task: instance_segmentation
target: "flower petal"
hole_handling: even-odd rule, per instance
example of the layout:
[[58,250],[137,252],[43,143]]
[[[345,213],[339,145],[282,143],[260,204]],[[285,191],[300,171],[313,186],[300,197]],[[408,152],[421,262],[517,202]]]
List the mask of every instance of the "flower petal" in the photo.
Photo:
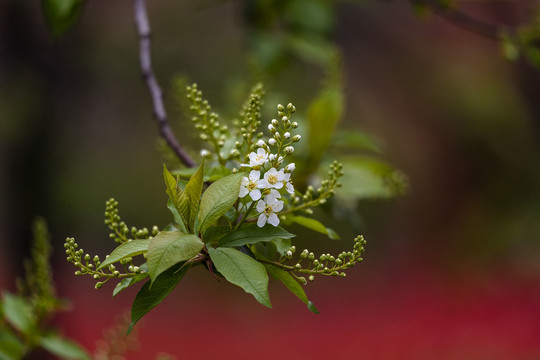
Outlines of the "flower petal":
[[249,180],[254,181],[258,181],[260,178],[260,171],[256,170],[252,170],[249,175]]
[[266,205],[264,200],[259,200],[259,201],[256,206],[257,211],[259,212],[263,212],[265,209],[265,207]]
[[243,186],[241,188],[240,186],[239,197],[241,198],[245,197],[249,192],[247,188]]
[[272,205],[272,210],[277,213],[283,209],[284,203],[283,201],[276,201],[276,203]]
[[269,223],[275,227],[278,226],[279,222],[280,222],[278,216],[275,214],[273,213],[268,216],[268,223]]
[[[257,223],[258,227],[262,227],[266,224],[267,220],[267,216],[263,213],[261,213],[258,219]],[[275,215],[274,213],[273,215]],[[279,219],[278,220],[279,222]]]
[[260,190],[256,189],[253,189],[249,194],[252,199],[252,200],[256,201],[260,199],[261,199],[262,194],[261,194]]

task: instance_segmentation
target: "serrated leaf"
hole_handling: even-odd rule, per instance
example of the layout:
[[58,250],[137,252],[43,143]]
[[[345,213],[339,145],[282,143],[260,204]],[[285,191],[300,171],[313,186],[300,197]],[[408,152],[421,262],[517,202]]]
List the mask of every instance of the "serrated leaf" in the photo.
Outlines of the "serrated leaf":
[[292,222],[296,223],[305,227],[312,230],[328,236],[331,240],[336,240],[340,238],[338,234],[333,230],[327,227],[317,220],[315,219],[302,216],[291,216],[290,218]]
[[0,326],[0,360],[4,360],[21,359],[23,356],[25,351],[25,347],[23,343],[15,336],[10,328],[5,324]]
[[188,195],[183,191],[179,184],[171,173],[170,173],[165,164],[163,166],[163,171],[164,179],[166,187],[166,192],[171,200],[179,215],[182,220],[182,222],[187,229],[189,227],[190,203],[190,199]]
[[238,198],[239,191],[242,178],[245,175],[242,173],[238,173],[223,178],[210,185],[202,195],[198,216],[199,222],[199,231],[202,233],[228,211],[234,204]]
[[136,240],[132,240],[128,242],[122,244],[112,251],[110,255],[102,262],[98,268],[99,269],[119,261],[125,258],[139,255],[145,253],[148,249],[151,239],[138,239]]
[[190,179],[185,188],[184,192],[189,198],[189,210],[188,221],[187,225],[189,230],[194,230],[195,221],[199,207],[199,204],[202,191],[203,184],[204,170],[204,159],[203,161],[198,169]]
[[268,277],[264,265],[245,254],[233,248],[216,248],[208,247],[208,251],[211,259],[219,272],[230,282],[240,287],[245,291],[253,295],[258,302],[267,307],[271,308],[271,305],[268,292]]
[[167,203],[167,207],[171,212],[173,215],[175,223],[178,224],[178,225],[183,232],[187,233],[188,231],[181,217],[172,200],[169,198]]
[[130,333],[137,322],[152,309],[164,300],[167,295],[175,288],[189,269],[189,265],[183,267],[183,263],[179,263],[164,272],[152,283],[149,281],[144,284],[137,294],[132,305],[131,314],[131,323],[128,329],[128,334]]
[[34,329],[37,321],[33,315],[31,307],[25,299],[19,296],[14,295],[6,291],[3,295],[3,311],[6,321],[19,331],[26,334],[30,334]]
[[261,228],[254,224],[248,224],[228,234],[219,240],[218,245],[219,246],[235,247],[250,244],[254,244],[260,242],[267,242],[276,239],[292,238],[294,235],[279,227],[269,227]]
[[166,192],[169,197],[173,202],[173,204],[175,203],[177,191],[176,190],[177,184],[176,180],[172,174],[170,173],[165,164],[163,166],[163,172],[164,180],[166,187]]
[[147,261],[148,271],[153,282],[163,272],[175,264],[188,260],[195,256],[203,248],[204,244],[198,237],[192,234],[188,234],[176,232],[160,232],[152,239],[148,248]]
[[48,351],[62,359],[79,360],[90,360],[91,358],[89,354],[78,344],[71,340],[66,339],[61,337],[57,335],[52,334],[47,336],[41,337],[39,340],[40,345]]
[[147,273],[142,273],[133,277],[123,279],[118,283],[113,291],[113,297],[115,296],[122,291],[135,284],[139,282],[149,276],[150,275],[146,272]]
[[319,313],[315,306],[308,299],[303,288],[294,278],[290,273],[276,266],[269,264],[264,264],[269,274],[275,279],[280,281],[295,295],[303,302],[306,304],[309,310],[319,315]]
[[60,35],[70,28],[78,19],[82,13],[84,2],[81,0],[43,0],[43,9],[46,20],[52,31],[56,35]]

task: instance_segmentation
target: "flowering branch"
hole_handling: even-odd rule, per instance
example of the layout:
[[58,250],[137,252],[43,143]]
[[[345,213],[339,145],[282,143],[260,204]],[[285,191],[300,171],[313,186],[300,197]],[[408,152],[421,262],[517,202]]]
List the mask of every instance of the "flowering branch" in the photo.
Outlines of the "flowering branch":
[[167,115],[163,101],[163,94],[152,69],[151,58],[151,30],[147,14],[145,0],[134,0],[134,17],[140,41],[140,50],[139,54],[141,70],[142,75],[149,90],[152,99],[153,107],[153,113],[156,119],[159,129],[161,135],[166,141],[169,146],[186,166],[193,167],[197,164],[181,146],[174,134],[172,129],[169,124]]

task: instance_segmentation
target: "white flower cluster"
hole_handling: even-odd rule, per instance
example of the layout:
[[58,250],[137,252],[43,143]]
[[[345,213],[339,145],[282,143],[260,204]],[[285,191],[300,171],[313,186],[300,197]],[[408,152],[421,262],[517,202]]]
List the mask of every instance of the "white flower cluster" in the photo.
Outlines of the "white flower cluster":
[[[267,222],[274,226],[279,225],[279,220],[277,213],[283,209],[284,202],[280,198],[282,189],[293,195],[294,189],[291,178],[291,172],[296,168],[294,163],[289,164],[282,169],[277,170],[274,166],[265,171],[261,179],[261,170],[264,170],[265,165],[276,159],[276,155],[269,154],[265,148],[260,148],[255,152],[249,153],[249,164],[241,164],[242,167],[248,167],[252,169],[248,177],[244,177],[240,188],[239,197],[244,199],[248,194],[252,201],[258,201],[256,205],[256,210],[260,213],[258,218],[257,225],[262,228]],[[278,163],[284,160],[279,156]]]

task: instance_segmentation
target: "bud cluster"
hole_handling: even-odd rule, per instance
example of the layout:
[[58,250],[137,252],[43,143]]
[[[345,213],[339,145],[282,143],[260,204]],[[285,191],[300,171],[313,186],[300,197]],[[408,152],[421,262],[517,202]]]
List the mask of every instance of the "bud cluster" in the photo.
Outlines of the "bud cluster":
[[293,209],[290,211],[295,211],[302,210],[309,214],[313,213],[311,208],[320,205],[325,204],[328,199],[335,195],[336,188],[342,187],[338,179],[343,176],[342,164],[336,161],[334,161],[329,167],[328,178],[322,181],[319,187],[315,190],[311,185],[307,187],[306,191],[302,197],[297,196],[292,199]]
[[[354,245],[352,251],[343,252],[336,256],[329,254],[323,254],[318,257],[312,252],[306,249],[301,252],[297,263],[293,266],[285,265],[280,263],[279,266],[288,271],[293,275],[303,284],[307,283],[306,278],[298,276],[294,273],[299,273],[308,274],[309,281],[313,281],[316,275],[326,275],[344,277],[346,276],[345,270],[353,266],[358,262],[364,261],[361,256],[365,251],[366,240],[360,235],[354,239]],[[296,251],[296,247],[292,246],[283,258],[290,260]]]
[[142,272],[140,268],[132,264],[132,258],[123,259],[120,263],[124,267],[125,273],[122,273],[112,264],[102,269],[97,270],[101,264],[99,257],[98,255],[92,256],[80,248],[73,238],[67,238],[64,247],[66,249],[67,261],[73,263],[79,270],[75,271],[75,275],[90,275],[94,280],[105,279],[105,281],[97,282],[95,286],[97,290],[99,288],[111,278],[127,278],[136,276]]
[[105,219],[105,223],[112,232],[108,236],[118,243],[123,243],[128,241],[131,239],[147,239],[158,234],[159,230],[158,226],[153,226],[151,232],[145,226],[141,229],[134,227],[130,227],[123,222],[118,214],[118,203],[119,202],[112,198],[106,201]]
[[293,154],[295,149],[293,144],[301,140],[301,135],[292,135],[291,133],[298,128],[298,122],[291,122],[290,118],[296,110],[295,106],[290,103],[285,107],[279,103],[277,106],[279,120],[273,118],[267,127],[271,137],[268,140],[268,145],[264,144],[265,148],[275,147],[276,151],[273,151],[274,155],[271,161],[272,166],[277,167],[282,161],[285,156]]
[[190,110],[193,114],[192,121],[199,132],[199,138],[212,146],[217,156],[219,162],[224,165],[226,160],[220,150],[225,146],[225,142],[229,133],[227,125],[220,123],[218,114],[211,111],[211,107],[208,101],[202,97],[202,91],[198,90],[197,84],[194,84],[186,88],[187,94],[187,98],[190,104]]
[[240,154],[244,154],[244,159],[247,159],[247,154],[256,149],[258,139],[262,137],[263,133],[258,132],[258,129],[261,124],[261,107],[263,103],[262,99],[264,95],[264,89],[261,83],[255,85],[252,89],[248,99],[240,111],[240,119],[236,119],[233,123],[237,129],[237,136],[241,138],[241,141],[236,141],[235,146],[236,151],[232,150],[231,153],[232,157],[240,158]]

